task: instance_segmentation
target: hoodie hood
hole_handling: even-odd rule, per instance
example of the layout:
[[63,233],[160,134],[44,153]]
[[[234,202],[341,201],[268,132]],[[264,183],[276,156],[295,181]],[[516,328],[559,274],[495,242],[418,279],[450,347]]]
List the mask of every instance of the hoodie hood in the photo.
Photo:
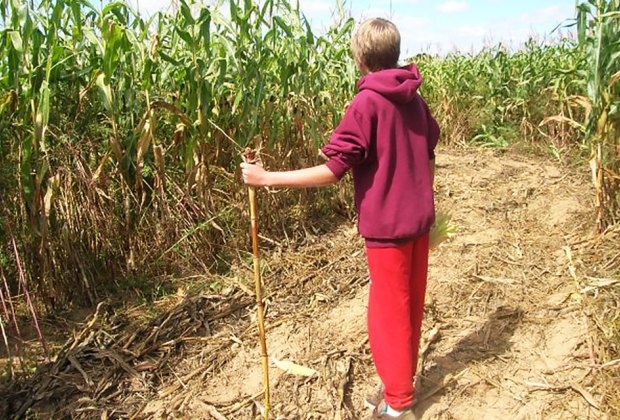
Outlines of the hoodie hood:
[[418,89],[422,83],[422,78],[415,64],[411,64],[404,67],[392,69],[388,69],[368,74],[360,79],[358,83],[358,89],[360,92],[368,89],[377,92],[393,102],[402,104],[411,102],[415,98]]

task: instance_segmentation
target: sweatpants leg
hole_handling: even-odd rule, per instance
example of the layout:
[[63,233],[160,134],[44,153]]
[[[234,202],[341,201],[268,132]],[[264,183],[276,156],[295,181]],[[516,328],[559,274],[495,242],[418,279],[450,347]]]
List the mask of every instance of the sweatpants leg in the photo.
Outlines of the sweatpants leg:
[[429,247],[429,235],[427,234],[417,240],[413,243],[412,256],[412,264],[410,282],[410,287],[412,292],[411,311],[411,323],[413,334],[413,355],[412,360],[414,361],[413,372],[415,378],[419,352],[419,344],[421,335],[425,296],[427,282]]
[[377,372],[385,387],[384,396],[386,403],[396,410],[412,406],[414,395],[413,380],[416,366],[424,299],[428,252],[428,236],[397,247],[387,248],[367,248],[367,256],[371,280],[368,308],[368,328],[370,348]]

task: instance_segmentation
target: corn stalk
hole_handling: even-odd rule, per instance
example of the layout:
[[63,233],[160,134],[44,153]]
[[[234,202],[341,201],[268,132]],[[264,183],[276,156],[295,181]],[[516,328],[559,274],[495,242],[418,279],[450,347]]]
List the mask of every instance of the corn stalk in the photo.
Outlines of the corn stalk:
[[589,0],[578,5],[578,13],[577,17],[579,40],[587,45],[588,65],[586,73],[587,81],[587,96],[589,103],[589,111],[585,126],[586,136],[590,143],[591,151],[590,163],[594,185],[596,190],[597,226],[602,233],[609,225],[620,222],[620,82],[620,19],[620,0]]
[[[18,232],[14,233],[28,269],[32,291],[50,306],[97,301],[99,286],[111,285],[116,277],[184,271],[221,261],[220,249],[242,243],[241,234],[230,239],[221,233],[241,232],[238,211],[241,191],[231,176],[238,166],[239,150],[248,145],[259,146],[276,159],[289,155],[291,166],[316,159],[316,152],[352,92],[356,72],[347,50],[353,21],[344,17],[324,35],[317,36],[296,5],[284,0],[208,2],[178,0],[177,7],[145,18],[124,1],[91,2],[84,0],[0,0],[0,167],[0,186]],[[290,204],[334,200],[323,192],[286,192]],[[275,208],[264,220],[264,229],[281,229],[281,221],[291,217],[284,209]],[[11,288],[17,288],[16,275],[10,273]]]

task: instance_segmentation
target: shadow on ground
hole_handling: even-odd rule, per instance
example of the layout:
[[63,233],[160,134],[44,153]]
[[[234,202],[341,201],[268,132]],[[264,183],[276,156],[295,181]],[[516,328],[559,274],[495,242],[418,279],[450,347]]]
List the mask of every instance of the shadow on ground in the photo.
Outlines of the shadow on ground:
[[458,374],[471,365],[506,353],[513,346],[511,339],[522,319],[523,315],[522,309],[508,306],[500,306],[492,313],[488,317],[485,323],[477,329],[458,341],[452,349],[446,354],[432,359],[428,368],[422,373],[420,402],[416,409],[416,415],[421,416],[431,406],[439,400],[452,384],[451,378]]

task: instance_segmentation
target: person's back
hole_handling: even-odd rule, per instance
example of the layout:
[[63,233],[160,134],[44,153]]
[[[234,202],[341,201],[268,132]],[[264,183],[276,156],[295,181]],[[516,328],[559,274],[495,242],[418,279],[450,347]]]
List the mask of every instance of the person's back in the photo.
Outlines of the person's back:
[[256,165],[241,164],[244,182],[256,186],[308,187],[334,184],[350,169],[353,173],[359,230],[366,241],[366,252],[371,281],[368,308],[368,327],[369,341],[374,363],[383,385],[366,400],[373,409],[372,419],[413,419],[414,381],[421,329],[428,264],[429,230],[434,219],[433,191],[434,153],[440,129],[417,91],[422,81],[414,65],[401,68],[397,67],[400,51],[400,34],[392,23],[383,19],[371,19],[361,24],[352,40],[352,49],[356,63],[363,76],[358,85],[359,91],[328,143],[322,150],[329,160],[326,164],[288,172],[268,172]]
[[359,92],[350,105],[344,118],[335,131],[329,144],[322,149],[323,153],[330,158],[327,165],[338,177],[342,177],[347,170],[352,169],[355,186],[356,206],[358,210],[360,234],[370,242],[396,242],[406,239],[418,237],[428,231],[434,220],[434,212],[430,163],[434,156],[434,150],[440,130],[417,91],[423,80],[414,64],[401,68],[392,68],[366,74],[358,83]]

